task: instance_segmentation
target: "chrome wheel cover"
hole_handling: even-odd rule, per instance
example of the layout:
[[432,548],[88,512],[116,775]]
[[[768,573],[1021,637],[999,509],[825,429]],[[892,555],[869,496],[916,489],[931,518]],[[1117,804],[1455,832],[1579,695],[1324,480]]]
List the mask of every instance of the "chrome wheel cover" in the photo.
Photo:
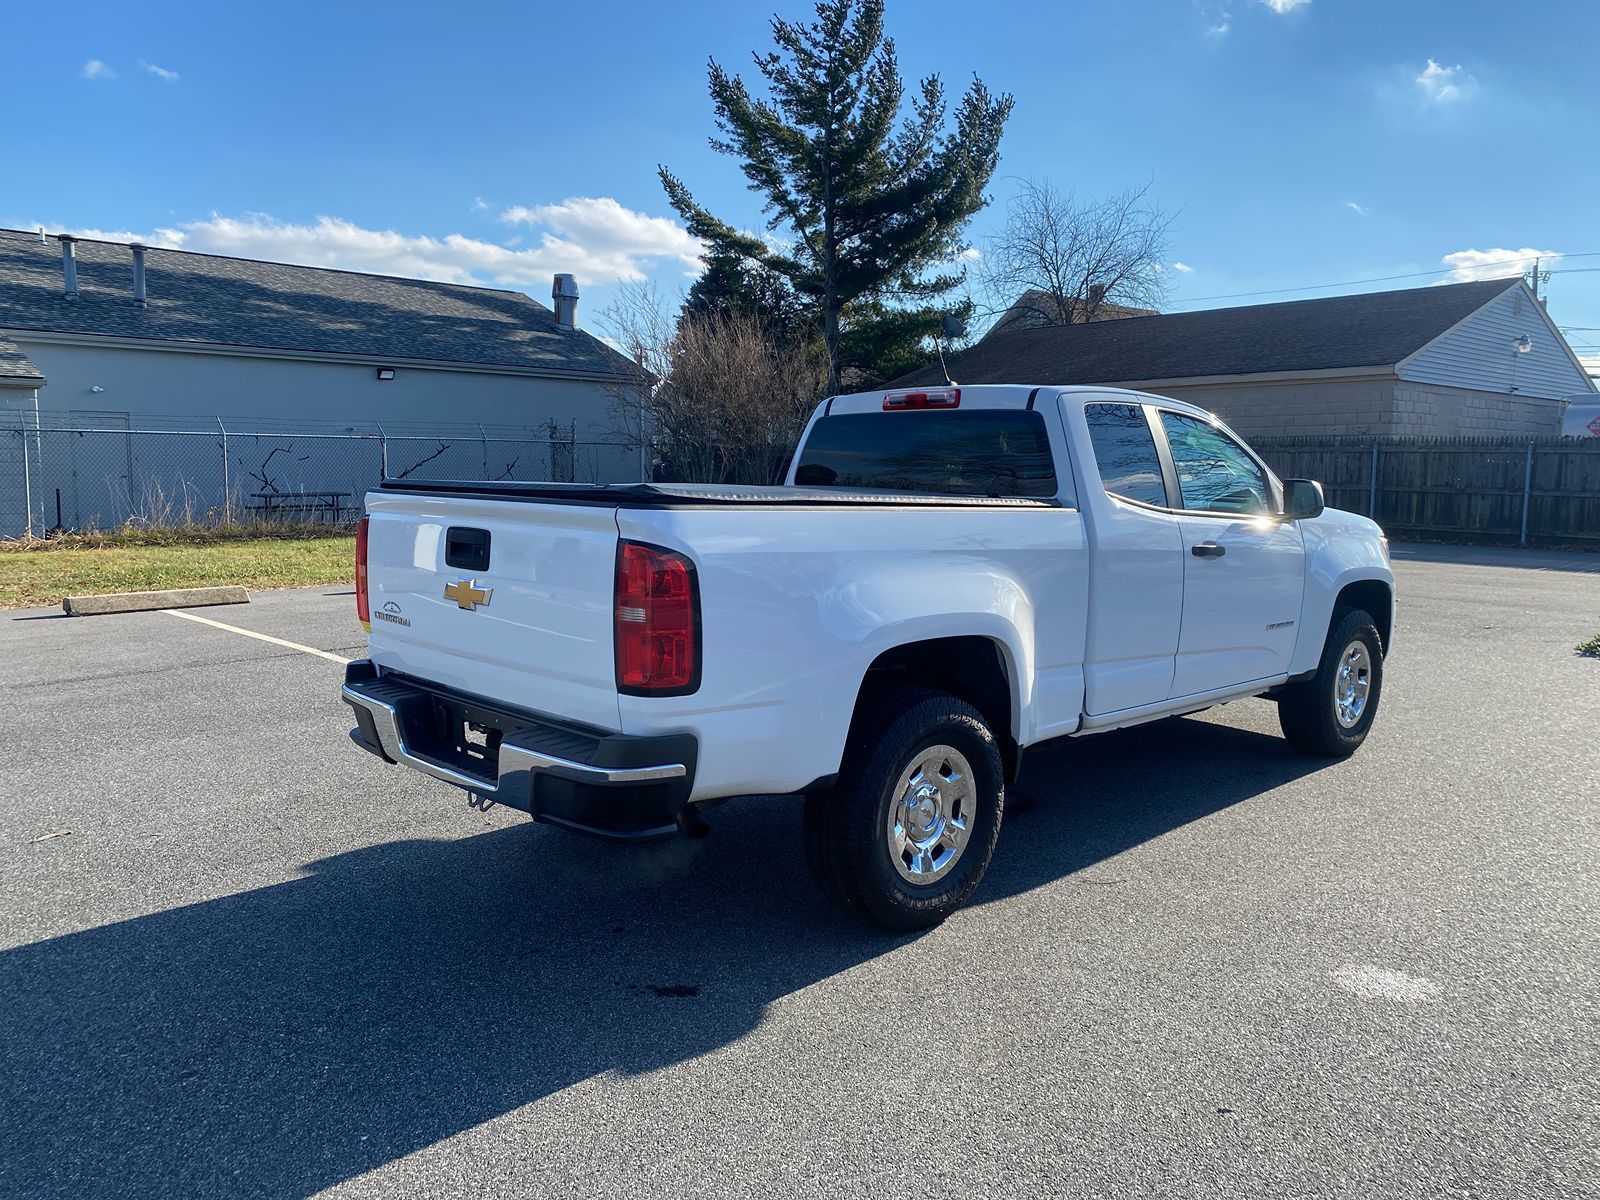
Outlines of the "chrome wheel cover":
[[1367,707],[1372,681],[1373,662],[1367,644],[1361,640],[1354,640],[1342,652],[1333,687],[1334,716],[1342,728],[1351,729],[1359,723]]
[[946,744],[919,750],[897,780],[889,808],[886,833],[890,860],[901,878],[914,885],[930,885],[944,878],[960,859],[966,847],[976,811],[977,793],[972,767],[960,751]]

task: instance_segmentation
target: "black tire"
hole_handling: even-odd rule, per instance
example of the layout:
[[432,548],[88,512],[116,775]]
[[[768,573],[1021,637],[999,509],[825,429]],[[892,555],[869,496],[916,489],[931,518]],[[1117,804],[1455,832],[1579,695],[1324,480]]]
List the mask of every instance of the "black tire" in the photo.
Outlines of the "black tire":
[[[1004,774],[997,740],[977,709],[947,694],[919,688],[894,688],[864,696],[835,788],[806,796],[804,815],[805,847],[809,866],[822,891],[844,910],[896,931],[922,930],[939,924],[967,901],[985,874],[995,848],[1004,809]],[[942,874],[927,883],[911,883],[894,864],[889,831],[891,811],[896,810],[896,786],[921,753],[939,745],[957,750],[971,769],[972,797],[956,802],[971,809],[960,814],[967,825],[962,848]]]
[[[1278,699],[1280,726],[1285,737],[1299,752],[1318,757],[1347,757],[1359,747],[1367,736],[1380,703],[1383,679],[1382,640],[1369,614],[1361,609],[1336,610],[1317,671],[1313,678],[1287,686]],[[1358,642],[1365,646],[1368,681],[1365,702],[1358,719],[1346,726],[1338,717],[1335,692],[1340,683],[1340,671],[1347,652]]]

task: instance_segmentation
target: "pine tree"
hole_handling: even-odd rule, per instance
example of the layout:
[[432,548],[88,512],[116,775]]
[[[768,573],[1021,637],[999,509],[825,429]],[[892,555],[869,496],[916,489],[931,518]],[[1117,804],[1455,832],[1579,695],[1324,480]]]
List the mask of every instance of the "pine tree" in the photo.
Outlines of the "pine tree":
[[727,249],[712,248],[706,256],[704,269],[689,291],[682,308],[684,317],[742,315],[758,318],[771,334],[790,340],[805,341],[816,337],[815,323],[787,279],[762,264]]
[[931,354],[929,343],[942,336],[945,318],[954,316],[964,324],[971,319],[975,306],[967,298],[953,304],[919,307],[889,306],[876,299],[862,299],[847,308],[841,335],[841,364],[851,372],[846,384],[854,390],[863,390],[881,385],[899,376],[928,364]]
[[904,90],[892,41],[884,36],[882,0],[820,0],[811,25],[772,19],[776,51],[754,57],[771,97],[755,98],[741,79],[710,63],[710,90],[721,135],[711,147],[739,159],[750,188],[761,196],[777,245],[745,233],[709,213],[665,166],[658,172],[670,202],[691,230],[719,254],[746,259],[781,275],[815,313],[827,346],[830,392],[839,389],[843,324],[849,306],[866,301],[855,334],[864,335],[875,304],[924,304],[959,286],[964,274],[950,265],[960,251],[965,224],[987,202],[983,192],[997,164],[1000,138],[1013,103],[1010,95],[993,95],[976,77],[957,107],[953,129],[946,131],[947,106],[938,75],[922,79],[908,115],[901,117]]

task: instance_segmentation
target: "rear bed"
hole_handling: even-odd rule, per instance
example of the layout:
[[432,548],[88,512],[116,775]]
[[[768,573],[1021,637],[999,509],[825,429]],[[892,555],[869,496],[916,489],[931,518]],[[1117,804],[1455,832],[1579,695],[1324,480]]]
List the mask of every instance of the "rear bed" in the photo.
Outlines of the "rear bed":
[[1039,507],[1051,501],[953,497],[838,489],[701,485],[579,485],[444,481],[389,482],[367,496],[371,659],[380,667],[605,730],[621,730],[612,638],[620,509],[747,508],[864,508]]

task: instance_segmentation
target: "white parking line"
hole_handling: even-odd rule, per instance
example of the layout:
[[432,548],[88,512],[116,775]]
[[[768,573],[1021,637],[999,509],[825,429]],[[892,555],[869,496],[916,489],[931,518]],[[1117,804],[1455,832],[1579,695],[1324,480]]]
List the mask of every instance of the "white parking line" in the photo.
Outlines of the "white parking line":
[[325,651],[283,639],[231,625],[189,612],[174,610],[158,610],[166,614],[201,623],[234,633],[323,658],[342,665],[353,660]]
[[1346,963],[1331,973],[1337,986],[1363,999],[1385,999],[1410,1003],[1418,1003],[1433,999],[1439,992],[1438,986],[1428,979],[1369,964]]

